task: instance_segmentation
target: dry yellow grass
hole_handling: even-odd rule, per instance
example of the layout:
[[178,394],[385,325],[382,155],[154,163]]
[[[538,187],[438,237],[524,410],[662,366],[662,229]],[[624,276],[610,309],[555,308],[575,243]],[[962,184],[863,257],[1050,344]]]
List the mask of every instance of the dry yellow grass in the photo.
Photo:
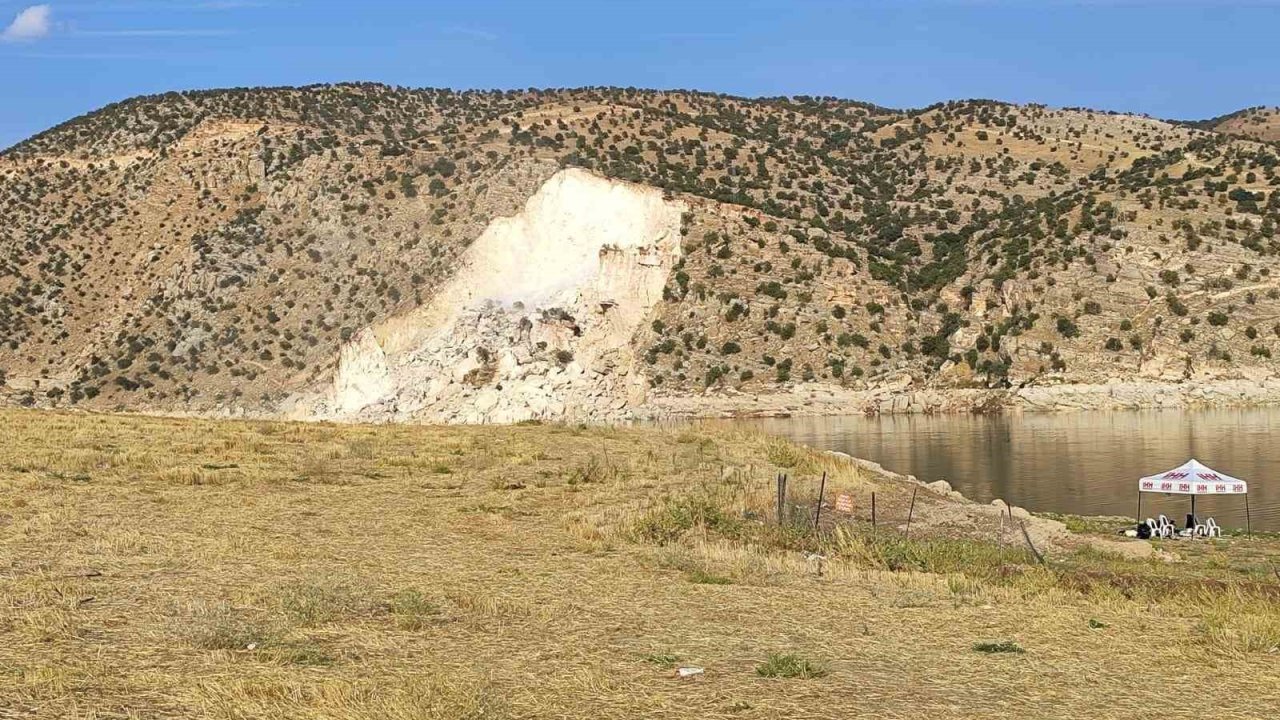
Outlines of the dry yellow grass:
[[[673,504],[699,497],[731,521],[749,523],[769,496],[776,463],[787,465],[796,488],[808,488],[822,468],[834,472],[829,489],[864,489],[878,481],[808,452],[730,430],[688,429],[363,427],[155,419],[0,411],[0,714],[4,718],[319,718],[688,717],[710,718],[981,717],[1014,712],[1026,717],[1135,717],[1158,707],[1218,718],[1261,718],[1280,705],[1280,630],[1274,605],[1238,587],[1159,596],[1103,585],[1073,591],[1057,571],[1024,566],[1007,582],[962,569],[941,573],[884,571],[858,535],[840,534],[819,577],[814,561],[757,533],[734,536],[697,524],[659,544],[643,537]],[[812,677],[762,677],[759,667],[818,667]],[[1014,641],[1025,653],[976,653],[974,644]],[[696,681],[672,678],[675,665],[706,667]]]

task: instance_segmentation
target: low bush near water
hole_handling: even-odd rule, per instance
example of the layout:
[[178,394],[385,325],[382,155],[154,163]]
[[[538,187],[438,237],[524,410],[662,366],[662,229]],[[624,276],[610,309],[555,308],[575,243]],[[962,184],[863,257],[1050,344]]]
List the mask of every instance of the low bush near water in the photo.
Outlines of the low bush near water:
[[970,575],[993,575],[1008,566],[1026,564],[1029,554],[1026,549],[967,539],[937,538],[914,539],[890,532],[871,533],[838,526],[828,541],[833,555],[850,559],[864,566],[891,571],[918,571],[942,574],[959,573]]
[[674,541],[686,532],[696,527],[703,528],[727,536],[736,536],[742,522],[733,517],[709,497],[690,496],[686,497],[669,498],[659,507],[645,515],[637,524],[636,533],[641,539],[661,545]]

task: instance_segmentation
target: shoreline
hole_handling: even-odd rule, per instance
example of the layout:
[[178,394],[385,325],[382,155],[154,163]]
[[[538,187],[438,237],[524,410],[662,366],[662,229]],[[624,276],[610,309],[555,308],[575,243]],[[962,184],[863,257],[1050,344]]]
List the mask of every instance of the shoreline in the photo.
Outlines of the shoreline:
[[[1070,383],[1009,388],[959,388],[915,386],[905,376],[901,382],[873,388],[855,389],[824,383],[809,383],[758,392],[746,392],[729,388],[701,393],[652,395],[639,405],[620,408],[606,417],[586,418],[574,414],[529,418],[537,421],[607,425],[634,422],[805,417],[903,415],[1057,413],[1086,411],[1115,411],[1236,409],[1280,407],[1280,377],[1232,378],[1185,382],[1114,380],[1102,383]],[[348,425],[502,425],[508,422],[435,422],[414,418],[352,420],[301,416],[294,409],[267,409],[232,406],[204,409],[134,407],[111,410],[80,405],[66,406],[23,405],[0,393],[0,408],[63,411],[107,415],[126,415],[217,420],[222,419],[286,421]]]
[[1088,384],[1042,385],[1011,389],[913,387],[902,382],[894,386],[860,390],[825,384],[809,384],[775,392],[750,393],[727,391],[696,395],[654,396],[642,407],[652,412],[653,419],[676,418],[698,419],[792,417],[847,415],[974,414],[998,414],[1002,413],[1271,407],[1280,405],[1280,378],[1269,377],[1256,379],[1227,379],[1181,383],[1135,380]]

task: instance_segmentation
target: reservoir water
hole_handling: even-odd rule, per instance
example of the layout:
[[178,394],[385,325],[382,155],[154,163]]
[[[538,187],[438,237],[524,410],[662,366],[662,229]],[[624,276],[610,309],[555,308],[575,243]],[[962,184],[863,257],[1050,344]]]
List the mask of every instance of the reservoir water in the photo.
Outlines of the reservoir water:
[[[1214,469],[1249,482],[1249,508],[1253,530],[1280,531],[1280,408],[1185,411],[1179,410],[990,415],[940,415],[808,417],[749,420],[742,423],[821,449],[836,450],[877,462],[888,469],[929,481],[944,479],[965,496],[984,503],[998,497],[1031,510],[1091,515],[1135,515],[1138,478],[1175,467],[1194,457]],[[1245,501],[1240,496],[1198,497],[1197,514],[1214,517],[1223,527],[1246,527]],[[1143,496],[1143,517],[1163,512],[1181,524],[1190,507],[1188,496],[1149,494]]]

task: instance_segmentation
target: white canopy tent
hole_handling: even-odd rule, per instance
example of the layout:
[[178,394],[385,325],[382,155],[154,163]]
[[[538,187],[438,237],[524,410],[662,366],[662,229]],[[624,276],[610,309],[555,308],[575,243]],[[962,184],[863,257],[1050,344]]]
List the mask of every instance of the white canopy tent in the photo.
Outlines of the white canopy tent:
[[1141,522],[1141,511],[1142,493],[1148,492],[1157,493],[1191,495],[1191,515],[1195,516],[1195,500],[1198,495],[1244,495],[1247,526],[1251,526],[1248,504],[1247,482],[1209,468],[1195,459],[1190,459],[1187,463],[1159,474],[1143,477],[1139,481],[1138,508],[1138,518]]

